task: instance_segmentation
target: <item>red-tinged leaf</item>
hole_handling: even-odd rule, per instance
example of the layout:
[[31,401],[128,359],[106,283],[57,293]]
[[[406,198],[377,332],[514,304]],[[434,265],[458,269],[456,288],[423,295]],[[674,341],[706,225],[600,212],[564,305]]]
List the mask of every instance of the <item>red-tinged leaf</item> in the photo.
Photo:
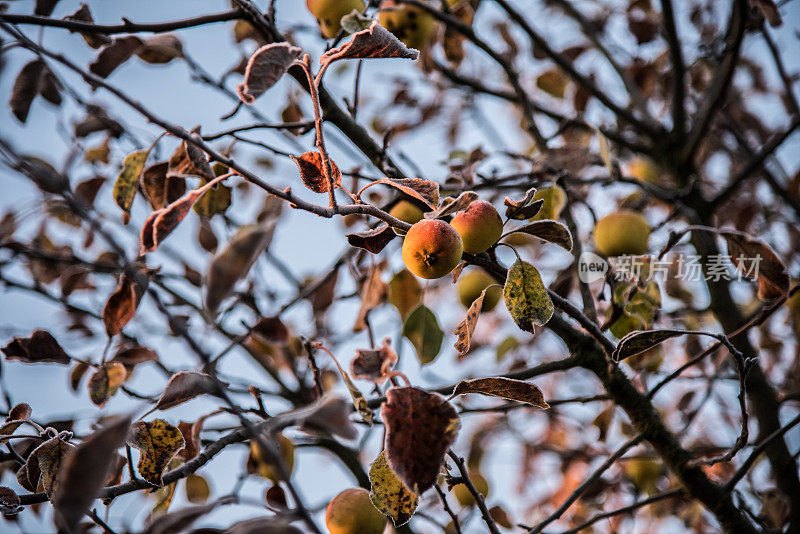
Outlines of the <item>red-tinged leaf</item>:
[[236,283],[247,274],[256,260],[266,249],[271,241],[275,226],[275,220],[258,225],[245,226],[240,228],[225,248],[214,257],[209,266],[205,281],[206,290],[205,305],[206,309],[213,314],[222,302],[232,291]]
[[88,387],[90,398],[95,405],[102,407],[117,391],[127,377],[127,372],[125,368],[122,364],[114,362],[108,362],[93,373],[88,382]]
[[769,301],[787,297],[791,281],[787,269],[772,248],[762,241],[744,233],[728,231],[719,232],[725,239],[727,243],[729,256],[738,269],[752,279],[758,279],[758,296],[760,300]]
[[782,22],[782,17],[774,0],[749,0],[750,3],[759,9],[764,17],[769,23],[771,26],[776,27],[781,26]]
[[391,341],[389,337],[384,338],[382,346],[370,350],[364,349],[356,349],[355,356],[351,361],[350,368],[351,375],[355,379],[369,380],[379,385],[385,382],[389,373],[398,360],[398,356],[391,346]]
[[[113,336],[121,332],[125,325],[135,316],[136,310],[147,287],[146,284],[144,287],[126,273],[123,273],[116,288],[107,301],[102,312],[102,316],[106,331],[109,336]],[[143,279],[144,283],[149,283],[149,272],[144,272],[140,270],[139,278]]]
[[266,492],[265,497],[267,504],[275,508],[287,510],[288,508],[288,503],[284,490],[278,485],[274,483]]
[[303,50],[285,42],[268,44],[258,49],[249,59],[245,72],[244,81],[237,88],[237,92],[241,100],[247,104],[251,104],[271,87],[277,83],[290,67],[294,61],[298,59]]
[[47,362],[67,364],[72,360],[49,332],[38,329],[32,332],[31,336],[24,338],[15,337],[10,343],[1,349],[7,359],[21,361],[25,363],[34,363]]
[[413,492],[420,495],[437,481],[443,463],[445,454],[455,440],[460,424],[457,412],[442,396],[413,387],[395,388],[388,389],[386,394],[387,400],[380,409],[386,430],[386,455],[390,466],[404,484]]
[[9,412],[4,422],[0,427],[0,436],[5,436],[13,434],[16,429],[26,421],[30,420],[30,416],[32,411],[31,407],[25,403],[21,403],[14,406]]
[[174,59],[183,57],[183,51],[182,44],[179,38],[172,34],[166,33],[156,35],[145,40],[142,45],[136,52],[137,56],[145,62],[153,64],[162,64],[167,63]]
[[554,220],[545,219],[535,221],[515,228],[505,234],[506,235],[517,233],[522,233],[533,236],[548,242],[553,243],[563,248],[568,251],[571,251],[573,246],[572,236],[566,226],[559,222]]
[[433,211],[427,212],[423,215],[427,219],[439,219],[465,209],[471,203],[478,198],[478,194],[473,191],[463,191],[455,200],[450,197],[443,200],[441,206],[437,209]]
[[507,197],[503,200],[506,207],[506,212],[505,214],[508,219],[521,220],[529,219],[537,214],[541,210],[544,200],[533,201],[536,192],[536,188],[529,189],[521,200],[514,200]]
[[20,71],[14,83],[9,103],[11,111],[20,122],[25,123],[32,103],[34,99],[39,92],[41,85],[42,77],[45,65],[42,60],[37,59],[26,64]]
[[[329,183],[325,176],[324,162],[320,153],[316,151],[309,151],[298,157],[291,157],[298,167],[303,184],[311,190],[317,193],[326,193],[329,189]],[[342,174],[335,162],[329,159],[334,186],[341,189],[342,185],[341,179]]]
[[105,78],[111,74],[114,70],[125,62],[137,52],[142,45],[142,40],[135,36],[131,35],[129,36],[114,38],[112,42],[101,49],[97,57],[89,66],[90,71],[101,78]]
[[[199,177],[209,179],[214,179],[214,174],[207,155],[200,149],[193,144],[182,141],[173,154],[170,159],[167,174],[167,178],[182,177]],[[200,133],[196,127],[191,133]]]
[[360,294],[361,298],[361,305],[353,327],[353,332],[358,332],[366,329],[366,319],[369,312],[383,303],[388,295],[388,285],[381,278],[382,274],[386,267],[386,261],[382,261],[371,267],[363,284],[362,285]]
[[194,204],[208,191],[228,175],[224,175],[213,180],[198,188],[191,191],[181,198],[170,204],[163,209],[152,212],[145,221],[140,234],[140,254],[145,254],[154,251],[161,243],[177,226],[185,217]]
[[473,301],[468,310],[465,319],[454,329],[453,334],[458,337],[455,343],[454,347],[460,356],[464,356],[470,351],[472,336],[475,330],[480,313],[487,290],[495,286],[493,285],[484,289],[481,293],[478,298]]
[[376,228],[356,233],[347,234],[347,238],[348,242],[351,246],[364,249],[374,254],[380,253],[388,243],[392,241],[397,236],[388,224],[381,224]]
[[140,474],[145,480],[157,486],[162,486],[162,474],[169,463],[184,446],[184,440],[179,430],[162,419],[157,419],[148,422],[136,421],[132,426],[128,441],[131,446],[141,451],[140,459],[137,466]]
[[434,210],[438,207],[439,201],[439,184],[435,182],[428,180],[416,178],[405,179],[383,178],[363,187],[358,193],[358,197],[368,188],[378,184],[384,184],[393,187],[414,198],[423,202]]
[[[171,377],[168,383],[155,406],[151,411],[168,409],[183,403],[203,394],[212,394],[216,392],[214,380],[211,376],[203,373],[192,371],[179,371]],[[223,387],[228,385],[222,383]]]
[[59,482],[54,501],[55,523],[66,532],[73,532],[78,523],[97,496],[107,478],[115,458],[115,451],[124,444],[130,427],[130,417],[114,417],[100,429],[87,438],[67,456],[59,474]]
[[502,377],[490,377],[461,381],[455,387],[452,397],[464,394],[472,393],[525,403],[543,409],[550,408],[545,400],[541,391],[537,386],[529,382]]
[[25,509],[20,505],[21,503],[19,496],[14,491],[9,488],[4,486],[0,486],[0,512],[5,516],[13,516]]
[[320,64],[325,65],[341,59],[373,59],[394,58],[416,60],[420,52],[408,48],[388,30],[374,21],[369,28],[355,33],[350,40],[327,52],[320,57]]
[[665,329],[660,330],[642,331],[635,331],[628,334],[621,339],[612,354],[612,359],[617,362],[639,354],[648,350],[671,338],[683,335],[687,332],[679,330]]

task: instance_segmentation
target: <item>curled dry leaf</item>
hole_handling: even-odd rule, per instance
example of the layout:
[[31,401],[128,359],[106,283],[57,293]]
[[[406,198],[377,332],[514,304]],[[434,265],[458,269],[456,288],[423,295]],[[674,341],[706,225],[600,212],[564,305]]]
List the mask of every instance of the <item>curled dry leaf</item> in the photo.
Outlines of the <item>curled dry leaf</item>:
[[[176,406],[203,394],[212,394],[217,391],[214,380],[211,376],[203,373],[192,371],[179,371],[170,378],[164,390],[155,406],[151,411],[158,410],[165,410]],[[228,385],[222,382],[223,387]]]
[[[147,287],[142,285],[126,273],[123,273],[116,288],[109,297],[102,311],[102,317],[107,333],[110,337],[120,333],[126,324],[135,316],[136,310]],[[144,284],[148,284],[151,272],[140,268],[138,277]]]
[[514,228],[505,235],[517,233],[522,233],[527,234],[557,245],[571,252],[573,245],[572,237],[567,227],[558,221],[544,219],[546,220],[539,220]]
[[367,316],[371,310],[377,307],[385,301],[388,294],[388,285],[380,278],[387,265],[385,260],[379,263],[372,265],[362,286],[360,294],[361,298],[361,305],[353,329],[354,332],[363,331],[366,327],[366,320]]
[[71,359],[51,334],[44,330],[38,329],[33,331],[29,337],[24,338],[16,337],[4,347],[1,349],[7,359],[20,361],[26,363],[34,363],[49,362],[63,364],[68,364]]
[[393,187],[414,198],[421,201],[434,210],[438,207],[439,201],[439,184],[429,180],[417,178],[381,178],[363,187],[356,195],[360,197],[363,192],[368,188],[378,184],[383,184]]
[[25,403],[21,403],[14,406],[9,412],[4,422],[0,427],[0,436],[5,436],[13,434],[16,429],[26,421],[30,420],[30,416],[32,412],[31,407]]
[[395,58],[417,60],[419,52],[408,48],[390,32],[374,20],[369,28],[355,33],[350,40],[333,49],[328,51],[320,57],[320,65],[329,64],[342,59],[370,59]]
[[469,393],[473,393],[525,403],[543,409],[550,408],[545,400],[541,391],[537,386],[529,382],[502,377],[488,377],[461,381],[455,386],[452,397]]
[[355,357],[351,360],[350,369],[352,375],[354,379],[369,380],[379,385],[386,381],[389,372],[398,361],[398,357],[391,345],[391,341],[388,336],[383,339],[382,345],[371,350],[359,349],[355,350]]
[[[89,47],[96,49],[108,44],[111,42],[111,38],[104,34],[91,32],[81,32],[81,35]],[[94,20],[92,16],[88,4],[82,3],[78,10],[71,15],[64,17],[64,20],[70,20],[89,23],[94,23]],[[70,32],[75,31],[70,29]]]
[[244,81],[237,88],[237,92],[241,100],[247,104],[251,104],[277,82],[286,72],[292,64],[301,54],[302,50],[285,42],[268,44],[258,49],[249,59],[245,72]]
[[503,200],[506,207],[506,212],[505,214],[508,219],[521,220],[529,219],[537,214],[540,210],[543,204],[543,200],[538,200],[534,202],[533,199],[536,193],[536,188],[532,188],[527,190],[524,196],[521,200],[514,200],[508,197]]
[[455,200],[450,197],[443,200],[439,208],[433,211],[427,212],[423,215],[427,219],[438,219],[465,209],[471,203],[478,198],[478,194],[473,191],[463,191]]
[[554,306],[538,271],[533,265],[518,259],[508,271],[507,277],[504,289],[504,298],[507,309],[518,326],[523,330],[533,333],[535,326],[542,326],[547,323],[554,313]]
[[[317,193],[326,193],[329,189],[329,184],[327,179],[322,156],[319,151],[309,151],[298,157],[291,156],[291,159],[297,164],[303,184],[311,190]],[[341,180],[342,176],[341,172],[333,160],[329,159],[333,181],[336,188],[342,188],[342,184]]]
[[[214,174],[207,155],[200,149],[193,144],[188,143],[184,140],[177,148],[169,160],[167,175],[168,178],[177,177],[197,177],[209,179],[214,179]],[[192,129],[192,134],[199,134],[199,128]]]
[[183,49],[182,44],[179,38],[172,34],[166,33],[155,35],[145,40],[142,45],[136,52],[137,56],[145,62],[155,64],[162,64],[167,63],[173,59],[183,57]]
[[389,292],[388,301],[396,307],[403,319],[422,302],[423,289],[417,278],[407,269],[403,269],[395,274],[389,282]]
[[59,474],[59,483],[53,503],[55,511],[55,523],[66,532],[73,532],[78,523],[97,496],[109,474],[116,455],[116,450],[123,445],[129,431],[131,421],[129,417],[113,417],[103,427],[84,440],[66,458]]
[[333,434],[348,440],[355,439],[358,435],[354,426],[349,417],[352,405],[342,397],[334,395],[326,395],[312,405],[293,412],[295,419],[303,430],[310,432],[320,432]]
[[15,515],[23,510],[19,496],[11,489],[5,486],[0,486],[0,512],[5,516],[11,516]]
[[444,336],[444,332],[440,327],[437,319],[434,313],[424,305],[420,304],[406,319],[403,326],[403,336],[410,340],[414,347],[418,358],[421,364],[425,365],[433,362],[440,351]]
[[184,178],[178,176],[172,177],[168,177],[169,161],[162,161],[152,164],[144,169],[140,177],[139,183],[145,196],[150,204],[153,210],[159,210],[164,208],[171,203],[179,199],[186,192],[186,182]]
[[386,455],[389,465],[403,483],[416,494],[421,494],[435,483],[443,464],[445,454],[455,440],[460,424],[456,410],[440,395],[412,387],[394,388],[388,390],[386,394],[387,400],[380,409],[386,430]]
[[476,327],[485,296],[486,291],[495,285],[491,285],[483,290],[477,299],[473,301],[468,310],[465,319],[454,329],[453,333],[458,337],[455,343],[454,347],[457,351],[460,357],[466,355],[470,349],[472,336]]
[[184,446],[184,440],[179,429],[171,425],[162,419],[156,419],[148,422],[136,421],[131,427],[131,433],[128,439],[128,444],[142,452],[137,467],[142,478],[148,482],[160,487],[162,483],[162,473],[172,459]]
[[40,482],[50,500],[54,500],[58,488],[59,480],[58,474],[65,460],[74,447],[66,441],[70,433],[64,432],[43,442],[31,452],[24,464],[17,474],[18,482],[29,491],[36,492]]
[[131,35],[129,36],[114,38],[112,42],[102,48],[94,61],[89,65],[89,69],[92,73],[101,78],[105,78],[137,52],[144,42],[136,36]]
[[351,246],[364,249],[373,254],[378,254],[384,249],[386,245],[396,237],[395,233],[389,225],[384,223],[373,229],[367,230],[362,232],[347,234],[347,238],[348,242]]
[[130,219],[130,213],[140,179],[150,150],[140,150],[127,155],[123,161],[122,168],[113,186],[113,196],[116,203],[122,211],[122,219],[124,224],[128,223]]
[[371,465],[369,471],[369,478],[371,487],[369,496],[372,503],[379,511],[392,520],[395,527],[401,526],[409,521],[417,509],[419,497],[404,484],[390,466],[386,458],[385,449]]
[[88,382],[88,388],[91,401],[97,406],[102,407],[117,391],[127,377],[127,372],[124,365],[114,362],[109,362],[93,372]]
[[205,307],[210,313],[214,314],[222,302],[232,291],[236,283],[248,273],[251,267],[268,246],[274,233],[275,221],[268,221],[262,224],[242,226],[224,249],[215,256],[210,263],[205,282]]
[[769,301],[787,297],[791,281],[787,269],[772,248],[761,240],[740,232],[724,231],[719,233],[725,238],[731,260],[737,268],[749,278],[758,280],[758,299]]
[[179,451],[178,456],[185,460],[190,460],[199,454],[202,447],[200,436],[205,420],[213,414],[209,414],[200,417],[193,423],[183,421],[179,422],[178,428],[184,439],[184,448]]
[[671,338],[685,334],[686,332],[680,330],[664,329],[659,330],[641,331],[635,331],[628,334],[621,339],[612,354],[612,359],[617,362],[646,351]]
[[333,360],[352,398],[353,404],[363,421],[370,426],[372,426],[374,422],[374,414],[370,408],[362,392],[357,388],[348,374],[344,370],[333,355],[325,349]]

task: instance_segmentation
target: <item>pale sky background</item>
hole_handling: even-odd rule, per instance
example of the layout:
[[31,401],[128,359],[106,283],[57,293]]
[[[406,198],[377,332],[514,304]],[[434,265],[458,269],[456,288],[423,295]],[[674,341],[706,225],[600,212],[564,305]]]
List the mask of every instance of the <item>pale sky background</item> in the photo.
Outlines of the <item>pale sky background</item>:
[[[212,89],[191,81],[187,66],[178,60],[165,66],[147,65],[134,57],[107,79],[168,121],[189,128],[200,124],[205,134],[254,121],[245,111],[225,123],[218,118],[232,110],[233,102]],[[33,366],[4,361],[1,381],[15,402],[29,402],[38,421],[74,417],[81,433],[100,415],[135,410],[141,414],[143,406],[118,393],[101,411],[89,402],[84,383],[77,394],[68,389],[68,369],[50,363]],[[479,121],[466,124],[456,147],[448,145],[442,125],[433,125],[397,139],[393,147],[409,154],[427,178],[443,181],[448,169],[441,163],[453,149],[469,150],[481,144],[487,152],[501,147],[523,151],[528,141],[518,136],[515,115],[505,106],[490,98],[480,98],[480,109],[495,127],[488,131]],[[292,212],[281,222],[270,251],[291,266],[299,276],[321,274],[347,246],[341,221],[327,221],[305,212]],[[51,330],[71,355],[98,360],[105,340],[91,342],[63,330],[65,319],[59,308],[32,294],[0,289],[0,343],[39,327]],[[68,97],[59,110],[37,98],[23,127],[4,106],[0,106],[0,135],[22,152],[47,158],[59,166],[68,152],[63,138],[54,127],[67,128],[83,113]],[[451,304],[456,298],[453,286],[444,287],[442,301],[428,298],[447,334],[439,360],[422,371],[409,344],[403,343],[400,368],[415,384],[438,385],[456,382],[459,378],[497,372],[492,349],[473,355],[468,363],[455,367],[452,330],[464,311]],[[536,486],[520,491],[516,484],[519,450],[512,439],[495,446],[483,469],[492,487],[489,504],[502,504],[516,521],[534,522],[543,515],[523,516],[523,511],[541,495],[561,485],[559,474],[537,477]],[[223,0],[122,0],[89,2],[97,23],[117,23],[122,15],[136,22],[165,21],[229,9]],[[251,43],[236,45],[228,22],[177,32],[188,54],[214,76],[220,76],[253,48]],[[349,473],[330,457],[300,449],[293,478],[310,507],[320,511],[332,496],[355,483]],[[400,76],[413,81],[423,76],[412,63],[401,61],[365,62],[360,119],[365,124],[384,101],[391,77]],[[150,302],[145,301],[130,331],[149,341],[170,368],[195,368],[196,362],[178,341],[171,340]],[[117,117],[121,117],[135,136],[148,145],[159,132],[103,89],[91,95],[75,76],[56,65],[56,71],[90,101],[103,104]],[[325,48],[310,25],[314,22],[300,0],[277,0],[280,28],[299,26],[294,36],[316,60]],[[215,496],[229,492],[243,466],[246,448],[239,444],[228,448],[198,473],[209,476]],[[354,349],[369,347],[366,335],[349,333],[358,304],[352,300],[335,304],[330,313],[339,338],[345,339],[336,352],[339,362],[347,365]],[[40,202],[42,196],[30,185],[0,166],[0,215],[10,207],[26,213]],[[43,45],[87,66],[96,53],[77,35],[56,28],[42,31]],[[111,508],[111,526],[128,525],[135,531],[152,506],[153,499],[139,492],[118,498]],[[565,45],[575,40],[576,32],[544,9],[541,2],[518,1],[538,28]],[[210,257],[195,244],[197,218],[190,215],[167,244],[194,264],[205,268]],[[545,377],[540,384],[549,396],[561,398],[599,391],[597,383],[583,371],[570,371],[571,380],[560,380],[556,391]],[[326,129],[331,155],[343,169],[362,164],[367,174],[376,174],[333,127]],[[301,190],[293,163],[275,156],[276,168],[262,172],[265,179],[278,186],[291,185],[306,198],[322,202],[322,197]],[[239,351],[232,352],[222,369],[225,374],[268,386],[269,380]],[[784,27],[773,32],[782,50],[797,49],[798,2],[783,7]],[[0,74],[0,94],[6,102],[16,73],[33,55],[17,48],[4,56],[6,63]],[[262,259],[254,268],[279,298],[265,306],[267,313],[288,299],[286,280]],[[284,98],[293,81],[285,80],[256,102],[256,109],[277,123]],[[248,506],[222,508],[196,524],[219,526],[262,513],[259,508]],[[294,145],[276,133],[262,130],[249,136],[298,155],[313,146],[312,133],[296,140]],[[135,391],[156,394],[165,383],[161,375],[146,364],[137,369],[130,384]],[[215,403],[198,399],[158,415],[170,421],[193,420],[212,409]],[[508,415],[523,435],[537,435],[545,425],[545,416],[523,408]],[[378,341],[386,335],[396,339],[400,328],[396,311],[387,305],[372,319]],[[326,87],[339,98],[351,94],[354,63],[327,75]],[[569,262],[570,254],[553,247],[536,261],[548,284],[556,271]],[[148,211],[141,197],[135,203],[130,231],[114,230],[133,252],[138,230]],[[107,277],[95,278],[100,289],[92,299],[82,294],[76,301],[98,313],[114,282]],[[528,359],[532,363],[565,357],[565,349],[552,334],[544,333],[550,341]],[[45,532],[51,530],[48,513],[40,520],[29,510],[20,515],[20,532]],[[113,162],[101,173],[113,181],[122,156],[136,148],[126,140],[114,144]],[[763,116],[770,124],[785,124],[785,113],[772,101],[763,102]],[[364,465],[368,465],[380,450],[380,430],[375,430],[363,447]],[[797,169],[797,136],[782,149],[783,162],[791,174]],[[294,307],[288,317],[302,334],[310,309],[306,302]],[[97,202],[116,221],[110,182],[101,189]],[[242,493],[259,501],[268,486],[261,480],[249,479]],[[193,322],[195,335],[214,353],[224,345]],[[59,18],[76,11],[78,1],[61,0],[52,16]],[[466,417],[455,450],[465,451],[473,419]],[[156,252],[149,260],[150,266],[164,264],[166,272],[180,272],[173,262]],[[261,153],[242,144],[237,159],[250,165]],[[392,273],[400,266],[398,240],[388,248]],[[575,420],[590,419],[598,406],[574,407]],[[764,55],[761,39],[747,39],[745,51]],[[31,13],[33,1],[12,2],[11,12]],[[466,525],[466,532],[482,532],[484,527],[476,513]],[[503,317],[501,312],[481,319],[477,332]],[[247,222],[249,213],[236,210],[238,196],[230,213],[238,222]],[[495,7],[485,0],[481,20],[492,21]],[[198,302],[200,291],[187,284],[175,285]],[[593,207],[602,216],[614,207],[598,198]],[[687,28],[684,2],[675,2],[683,31]],[[500,157],[490,158],[480,169],[504,168]],[[417,532],[432,531],[423,518],[411,522]],[[74,184],[93,173],[84,168],[70,176]],[[20,281],[25,279],[25,269],[19,266],[6,271]],[[266,408],[274,414],[286,407],[270,398]],[[12,473],[6,473],[0,483],[19,489]],[[662,232],[653,236],[650,247],[657,250],[666,234]],[[215,220],[215,228],[222,243],[230,234]],[[66,227],[51,223],[52,234],[66,237]],[[40,29],[22,25],[25,35],[37,39]],[[21,235],[29,235],[37,229],[32,220],[22,227]],[[800,58],[787,56],[790,72],[798,69]],[[185,503],[181,484],[172,509]],[[212,419],[206,427],[225,426],[225,417]],[[347,294],[353,285],[347,280],[339,285],[339,293]],[[230,329],[239,331],[238,322],[245,316],[229,318]],[[775,78],[770,61],[763,55],[767,76]],[[98,145],[103,134],[94,134],[85,146]],[[538,62],[525,77],[551,65]],[[504,332],[521,335],[507,320]],[[175,144],[171,140],[163,145],[167,156]],[[607,441],[611,450],[619,438],[618,433]],[[0,529],[13,532],[16,526],[6,522]],[[609,87],[618,82],[604,71]],[[498,74],[486,82],[504,84]],[[489,25],[478,30],[491,36]],[[589,120],[599,118],[595,106]],[[631,43],[617,42],[619,46],[631,49]],[[330,363],[320,356],[320,362],[330,369]],[[251,187],[250,195],[262,194]],[[306,113],[311,107],[302,99]],[[102,327],[89,323],[99,333]],[[432,491],[424,499],[435,499]]]

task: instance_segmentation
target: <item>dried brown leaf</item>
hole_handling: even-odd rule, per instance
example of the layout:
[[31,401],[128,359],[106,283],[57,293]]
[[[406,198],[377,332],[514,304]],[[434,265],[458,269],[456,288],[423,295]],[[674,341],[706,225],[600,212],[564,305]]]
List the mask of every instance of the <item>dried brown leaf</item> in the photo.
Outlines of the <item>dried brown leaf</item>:
[[303,51],[301,49],[285,42],[268,44],[260,48],[252,55],[248,61],[243,82],[237,88],[237,92],[241,100],[247,104],[251,104],[276,83],[286,72]]
[[462,381],[457,384],[453,392],[453,397],[464,394],[473,393],[525,403],[543,409],[550,408],[545,400],[541,391],[537,386],[529,382],[502,377],[489,377]]
[[343,59],[395,58],[416,60],[419,55],[417,51],[408,48],[389,31],[374,21],[368,29],[355,33],[350,40],[327,52],[320,57],[320,64],[325,65]]
[[[324,163],[321,154],[317,151],[309,151],[298,157],[291,157],[298,167],[303,184],[311,190],[317,193],[326,193],[329,189],[329,183],[325,176]],[[334,161],[329,159],[333,181],[336,188],[341,188],[342,184],[341,180],[342,176],[341,172]]]
[[348,242],[351,246],[364,249],[374,254],[380,253],[385,247],[389,243],[397,236],[390,226],[384,223],[373,229],[367,230],[362,232],[347,234],[347,238]]
[[129,36],[114,38],[112,42],[101,49],[97,57],[89,66],[90,71],[101,78],[105,78],[137,52],[142,45],[142,40],[135,36],[131,35]]

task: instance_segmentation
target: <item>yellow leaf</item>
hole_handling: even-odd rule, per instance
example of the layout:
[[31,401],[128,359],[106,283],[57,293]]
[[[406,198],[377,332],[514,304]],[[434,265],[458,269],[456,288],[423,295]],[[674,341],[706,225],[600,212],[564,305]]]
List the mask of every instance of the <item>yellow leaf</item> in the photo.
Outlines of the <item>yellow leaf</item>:
[[371,465],[369,472],[369,478],[371,483],[370,500],[377,509],[392,520],[395,526],[399,526],[408,522],[415,512],[418,504],[418,496],[405,485],[391,468],[386,459],[385,450],[378,457]]
[[118,206],[123,210],[122,219],[124,224],[128,223],[130,219],[130,213],[132,205],[137,190],[140,174],[141,176],[149,151],[150,150],[139,150],[128,155],[123,161],[122,169],[115,182],[113,189],[113,197]]
[[146,481],[158,486],[162,484],[162,474],[165,468],[176,454],[184,447],[184,439],[179,429],[162,419],[157,419],[148,422],[138,421],[132,425],[132,432],[128,442],[132,446],[140,451],[141,455],[137,466],[140,474]]

